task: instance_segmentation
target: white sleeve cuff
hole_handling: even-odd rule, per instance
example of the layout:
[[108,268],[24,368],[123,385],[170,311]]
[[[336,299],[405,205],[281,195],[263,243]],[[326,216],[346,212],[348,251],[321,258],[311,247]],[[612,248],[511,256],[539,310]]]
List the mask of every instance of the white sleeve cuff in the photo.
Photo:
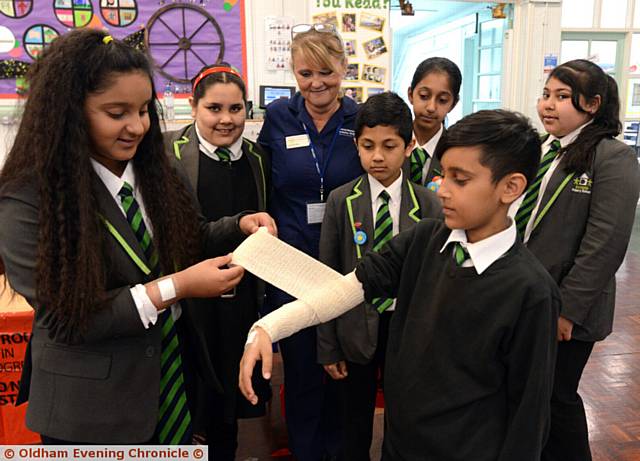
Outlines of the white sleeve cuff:
[[157,320],[159,312],[151,301],[146,292],[145,285],[139,284],[131,288],[131,294],[137,309],[144,328],[148,329],[150,325],[155,324]]

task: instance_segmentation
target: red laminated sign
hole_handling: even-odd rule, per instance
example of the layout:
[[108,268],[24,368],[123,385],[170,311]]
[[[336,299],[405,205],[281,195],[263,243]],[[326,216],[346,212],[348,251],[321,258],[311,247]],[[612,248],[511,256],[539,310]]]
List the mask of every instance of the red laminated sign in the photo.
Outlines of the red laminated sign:
[[26,349],[31,332],[33,317],[33,310],[22,297],[12,292],[9,286],[4,284],[4,279],[0,275],[0,330],[0,444],[21,444],[40,443],[39,435],[28,430],[25,425],[26,404],[16,407],[15,403],[18,393],[20,379],[23,367]]

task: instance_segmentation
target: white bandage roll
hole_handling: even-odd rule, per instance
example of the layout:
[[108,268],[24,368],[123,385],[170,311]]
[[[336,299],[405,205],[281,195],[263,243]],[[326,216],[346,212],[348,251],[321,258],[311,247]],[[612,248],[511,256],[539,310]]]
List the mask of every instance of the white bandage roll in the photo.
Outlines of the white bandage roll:
[[307,327],[328,321],[341,315],[364,301],[364,292],[354,273],[343,276],[327,266],[272,236],[266,231],[260,230],[246,239],[233,253],[233,263],[243,266],[247,270],[260,278],[299,299],[283,306],[260,320],[255,324],[266,330],[274,342]]
[[341,274],[311,257],[269,234],[266,228],[261,228],[250,236],[233,251],[232,263],[240,265],[250,272],[298,299],[303,299],[310,291],[318,288],[321,284],[342,278]]

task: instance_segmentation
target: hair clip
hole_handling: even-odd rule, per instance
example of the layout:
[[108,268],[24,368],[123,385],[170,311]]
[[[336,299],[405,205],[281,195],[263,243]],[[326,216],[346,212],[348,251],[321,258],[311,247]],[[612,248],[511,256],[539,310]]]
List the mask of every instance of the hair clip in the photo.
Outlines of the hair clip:
[[105,35],[102,40],[104,44],[108,44],[112,42],[114,40],[112,36],[110,35]]

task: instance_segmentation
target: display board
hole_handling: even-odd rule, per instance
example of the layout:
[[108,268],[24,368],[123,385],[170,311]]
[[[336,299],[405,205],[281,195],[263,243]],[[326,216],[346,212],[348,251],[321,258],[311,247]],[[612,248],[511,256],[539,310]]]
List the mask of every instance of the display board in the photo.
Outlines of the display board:
[[41,54],[43,49],[50,45],[55,38],[75,28],[88,27],[104,29],[116,38],[125,39],[135,46],[144,46],[149,52],[157,66],[156,89],[161,92],[168,80],[178,85],[186,85],[203,65],[225,61],[244,73],[246,66],[244,35],[244,0],[200,0],[196,1],[130,0],[0,0],[0,78],[0,92],[6,96],[16,94],[16,75],[23,73],[24,68]]
[[333,24],[342,37],[348,57],[348,65],[342,88],[343,94],[359,102],[363,102],[370,96],[389,89],[391,76],[390,67],[390,53],[389,0],[312,0],[310,11],[312,24],[323,23]]

